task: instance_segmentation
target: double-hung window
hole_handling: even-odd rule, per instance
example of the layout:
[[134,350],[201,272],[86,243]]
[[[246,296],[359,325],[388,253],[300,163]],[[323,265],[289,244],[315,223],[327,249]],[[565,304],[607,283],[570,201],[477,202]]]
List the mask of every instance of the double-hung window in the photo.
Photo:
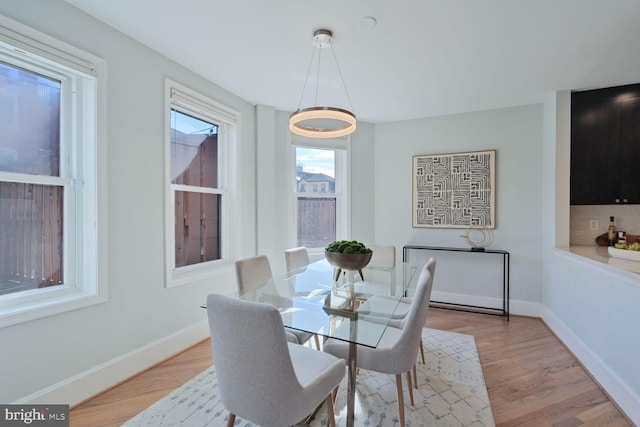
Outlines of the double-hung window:
[[98,172],[97,86],[95,58],[47,37],[47,45],[39,40],[46,37],[26,27],[19,32],[4,26],[13,22],[3,20],[0,24],[0,325],[6,325],[43,316],[102,301],[105,297],[105,284],[98,271],[98,199],[99,188]]
[[165,154],[167,171],[166,240],[167,287],[193,281],[201,277],[209,275],[230,258],[230,214],[231,210],[230,191],[230,164],[235,143],[238,113],[175,82],[166,81],[168,121]]
[[296,246],[305,246],[312,252],[319,252],[332,242],[349,236],[348,169],[348,142],[346,138],[323,140],[314,140],[293,135],[292,144],[293,162],[291,183],[293,181],[293,206],[290,211],[293,219],[292,223],[290,244]]

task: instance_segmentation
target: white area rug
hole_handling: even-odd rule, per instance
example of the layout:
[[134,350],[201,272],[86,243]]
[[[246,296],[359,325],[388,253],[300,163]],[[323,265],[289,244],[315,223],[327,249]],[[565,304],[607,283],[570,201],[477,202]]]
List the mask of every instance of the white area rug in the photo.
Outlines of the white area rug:
[[[425,353],[426,365],[418,362],[418,389],[414,389],[414,400],[415,406],[411,407],[404,374],[405,387],[405,408],[406,424],[411,427],[426,426],[495,426],[477,350],[473,336],[425,328],[422,335]],[[228,413],[218,400],[216,371],[212,367],[197,376],[123,425],[127,427],[144,426],[186,426],[190,427],[225,426]],[[360,370],[357,381],[355,426],[399,426],[395,376]],[[336,421],[338,426],[345,426],[347,378],[341,385],[336,404]],[[310,426],[326,426],[326,408],[323,404]],[[237,417],[235,426],[243,427],[255,425]]]

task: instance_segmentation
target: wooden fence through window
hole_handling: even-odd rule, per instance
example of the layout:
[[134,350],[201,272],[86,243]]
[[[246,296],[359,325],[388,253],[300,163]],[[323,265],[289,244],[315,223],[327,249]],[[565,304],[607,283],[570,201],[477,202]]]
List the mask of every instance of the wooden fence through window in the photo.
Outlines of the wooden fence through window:
[[298,222],[297,227],[298,245],[312,248],[325,247],[330,243],[336,240],[336,198],[311,198],[299,197],[297,204]]
[[9,182],[0,182],[0,294],[4,294],[61,284],[63,280],[62,257],[62,214],[63,188],[55,186]]

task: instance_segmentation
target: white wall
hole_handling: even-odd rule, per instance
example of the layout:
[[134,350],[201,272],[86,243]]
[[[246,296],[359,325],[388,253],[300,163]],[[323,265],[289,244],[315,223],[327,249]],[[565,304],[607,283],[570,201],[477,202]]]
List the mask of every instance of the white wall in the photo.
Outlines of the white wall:
[[358,128],[352,136],[351,147],[350,171],[351,179],[351,238],[367,244],[379,243],[378,238],[375,234],[375,205],[377,174],[375,166],[375,161],[377,154],[375,147],[375,126],[367,123],[358,123]]
[[570,226],[569,191],[570,179],[570,94],[565,91],[550,94],[545,104],[545,136],[544,141],[545,181],[543,198],[545,203],[544,238],[544,307],[542,318],[633,421],[640,426],[640,370],[637,365],[640,352],[640,334],[637,329],[640,324],[640,275],[620,271],[568,253],[560,249],[569,245]]
[[107,198],[108,268],[108,302],[98,305],[0,329],[0,402],[7,403],[28,400],[49,403],[73,403],[103,389],[207,336],[205,311],[199,307],[205,300],[206,294],[222,287],[235,287],[235,272],[230,268],[214,280],[167,289],[164,285],[163,220],[163,93],[166,76],[241,112],[242,130],[239,143],[240,179],[238,191],[241,213],[235,220],[239,221],[237,243],[243,253],[255,253],[255,111],[253,106],[88,16],[61,0],[3,0],[0,4],[0,13],[105,59],[107,64]]
[[[489,150],[496,149],[496,220],[495,239],[490,248],[508,250],[511,254],[511,308],[513,313],[537,315],[541,299],[542,267],[542,119],[543,109],[542,104],[382,124],[376,125],[375,144],[375,241],[393,243],[400,250],[406,244],[458,247],[467,247],[466,242],[459,237],[464,231],[460,229],[426,229],[412,228],[411,206],[412,202],[412,159],[413,155]],[[479,292],[475,281],[460,284],[451,292],[474,295]],[[441,251],[436,256],[443,261],[453,255]],[[434,292],[446,292],[442,287],[434,281]],[[477,266],[488,273],[489,264]],[[440,283],[447,278],[440,276]]]
[[638,307],[640,300],[640,285],[637,277],[629,278],[633,273],[617,273],[561,251],[557,250],[552,255],[550,266],[551,284],[543,319],[578,358],[617,403],[636,424],[640,425],[640,370],[638,366],[638,355],[640,355],[640,335],[637,330],[640,323],[640,311]]
[[[291,177],[290,172],[294,164],[292,157],[288,124],[289,112],[275,111],[272,107],[257,106],[257,150],[258,154],[257,165],[257,253],[265,254],[269,257],[274,274],[284,273],[284,250],[292,245],[288,240],[290,229],[288,209],[291,195],[290,191],[293,187],[288,181]],[[373,176],[375,151],[374,146],[374,125],[365,123],[358,123],[358,129],[351,135],[349,175],[351,195],[350,208],[351,238],[374,244],[374,197]]]
[[[257,132],[255,165],[256,173],[256,205],[259,213],[256,217],[257,225],[257,250],[256,254],[247,254],[247,256],[253,256],[257,254],[268,254],[272,265],[272,269],[278,271],[279,261],[283,256],[281,252],[283,243],[282,239],[286,234],[286,222],[282,221],[283,212],[286,205],[285,191],[285,182],[281,180],[286,177],[279,175],[280,169],[285,169],[286,161],[283,162],[282,154],[277,152],[277,148],[281,145],[276,132],[276,121],[275,116],[276,112],[273,107],[258,105],[256,109],[257,120],[256,127]],[[286,159],[286,152],[283,157]]]
[[[108,267],[109,301],[103,304],[0,329],[0,402],[37,401],[49,403],[73,403],[99,391],[207,335],[204,311],[198,307],[213,289],[236,287],[232,267],[214,281],[167,289],[163,283],[162,89],[164,77],[168,77],[242,112],[238,195],[240,202],[238,256],[249,256],[264,251],[279,261],[286,244],[286,217],[282,211],[286,182],[286,114],[265,106],[256,108],[59,0],[2,0],[0,13],[107,60]],[[640,421],[640,371],[637,366],[640,343],[637,331],[640,295],[639,281],[596,268],[553,248],[569,244],[567,95],[560,93],[551,95],[545,105],[534,105],[375,125],[361,124],[352,138],[351,177],[352,238],[380,243],[463,246],[459,230],[415,229],[411,227],[411,159],[412,155],[497,149],[497,225],[493,247],[511,251],[512,313],[540,314],[635,421]],[[256,148],[256,140],[266,143]]]

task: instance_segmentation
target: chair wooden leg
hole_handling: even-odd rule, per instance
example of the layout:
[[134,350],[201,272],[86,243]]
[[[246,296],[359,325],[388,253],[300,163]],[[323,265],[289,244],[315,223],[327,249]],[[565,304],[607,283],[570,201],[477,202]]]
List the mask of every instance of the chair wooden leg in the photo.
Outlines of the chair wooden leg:
[[328,427],[336,427],[335,420],[335,416],[333,400],[333,393],[331,393],[326,397],[328,416]]
[[413,368],[412,368],[414,380],[414,386],[417,390],[417,366],[416,368],[417,363],[416,361],[416,364],[414,364]]
[[228,427],[232,427],[234,425],[235,421],[236,415],[232,413],[229,413],[227,424],[226,426]]
[[408,371],[406,372],[408,387],[410,398],[411,405],[414,406],[413,390],[412,385],[411,371]]
[[397,391],[398,399],[399,416],[400,420],[400,425],[401,427],[405,427],[404,403],[403,399],[402,376],[401,374],[396,374]]
[[339,386],[337,386],[333,391],[332,393],[333,403],[335,403],[335,400],[336,402]]
[[319,340],[318,335],[314,335],[315,342],[316,348],[319,351],[321,351],[320,341]]
[[423,364],[427,364],[425,362],[424,350],[423,347],[422,338],[420,341],[420,350],[422,362]]

